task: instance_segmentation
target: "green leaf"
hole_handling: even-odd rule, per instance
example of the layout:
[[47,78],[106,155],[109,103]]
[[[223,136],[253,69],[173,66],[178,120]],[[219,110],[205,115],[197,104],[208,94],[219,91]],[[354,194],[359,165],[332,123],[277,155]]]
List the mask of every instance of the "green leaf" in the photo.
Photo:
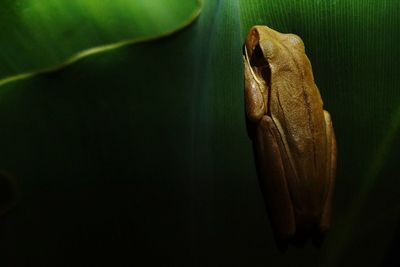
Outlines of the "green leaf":
[[0,85],[21,78],[29,77],[39,72],[55,70],[90,55],[138,42],[152,40],[172,33],[186,26],[194,20],[200,12],[201,4],[200,0],[181,1],[177,0],[104,0],[100,1],[94,0],[19,0],[17,1],[3,1],[0,5],[0,24],[2,28],[0,32]]

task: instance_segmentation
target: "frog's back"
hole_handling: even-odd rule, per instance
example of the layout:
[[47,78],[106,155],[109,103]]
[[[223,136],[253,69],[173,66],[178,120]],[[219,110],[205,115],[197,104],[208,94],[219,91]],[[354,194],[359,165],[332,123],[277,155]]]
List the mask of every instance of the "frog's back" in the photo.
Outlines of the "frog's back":
[[326,176],[327,170],[327,147],[326,128],[323,110],[323,104],[317,87],[315,84],[312,74],[311,66],[305,54],[301,55],[297,54],[294,55],[288,54],[288,61],[271,72],[270,95],[270,115],[280,131],[288,161],[285,165],[289,188],[293,201],[297,206],[294,207],[297,213],[305,217],[318,217],[323,209],[323,205],[327,192],[328,185]]

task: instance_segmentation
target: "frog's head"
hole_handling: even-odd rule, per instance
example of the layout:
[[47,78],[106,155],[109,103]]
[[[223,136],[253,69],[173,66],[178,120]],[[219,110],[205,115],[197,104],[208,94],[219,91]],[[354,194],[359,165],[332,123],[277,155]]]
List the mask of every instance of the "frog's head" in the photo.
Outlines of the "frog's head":
[[303,66],[305,64],[309,65],[305,52],[304,44],[301,38],[294,34],[286,34],[278,32],[266,26],[261,25],[257,25],[252,27],[248,34],[244,47],[243,53],[248,60],[254,72],[262,73],[268,68],[270,72],[290,71],[293,73],[299,72],[299,66]]

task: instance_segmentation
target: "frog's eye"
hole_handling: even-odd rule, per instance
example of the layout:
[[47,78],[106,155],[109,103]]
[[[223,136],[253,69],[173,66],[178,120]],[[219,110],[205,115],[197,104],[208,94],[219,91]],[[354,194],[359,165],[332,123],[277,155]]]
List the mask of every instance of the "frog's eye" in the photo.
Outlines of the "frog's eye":
[[250,62],[251,66],[258,67],[260,67],[268,64],[267,60],[266,60],[262,50],[259,44],[257,45],[256,45],[252,53],[252,55],[250,59]]
[[253,71],[257,77],[263,79],[267,84],[270,82],[271,72],[268,60],[266,56],[264,55],[265,51],[263,48],[262,50],[259,43],[255,47],[249,60],[250,65]]

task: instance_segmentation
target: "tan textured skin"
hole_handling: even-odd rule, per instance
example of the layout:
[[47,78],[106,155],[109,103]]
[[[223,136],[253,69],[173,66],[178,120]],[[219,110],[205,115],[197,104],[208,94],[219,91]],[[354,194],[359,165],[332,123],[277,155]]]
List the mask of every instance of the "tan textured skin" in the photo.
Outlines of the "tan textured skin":
[[332,199],[333,195],[336,165],[336,141],[329,113],[323,110],[323,103],[318,89],[314,81],[311,64],[305,53],[304,45],[300,37],[293,34],[283,34],[264,26],[254,26],[249,32],[245,43],[243,59],[244,65],[245,93],[245,105],[247,118],[255,129],[252,139],[254,144],[257,167],[262,191],[271,215],[272,222],[280,237],[285,238],[293,237],[298,231],[305,230],[309,231],[315,228],[322,234],[330,227]]

